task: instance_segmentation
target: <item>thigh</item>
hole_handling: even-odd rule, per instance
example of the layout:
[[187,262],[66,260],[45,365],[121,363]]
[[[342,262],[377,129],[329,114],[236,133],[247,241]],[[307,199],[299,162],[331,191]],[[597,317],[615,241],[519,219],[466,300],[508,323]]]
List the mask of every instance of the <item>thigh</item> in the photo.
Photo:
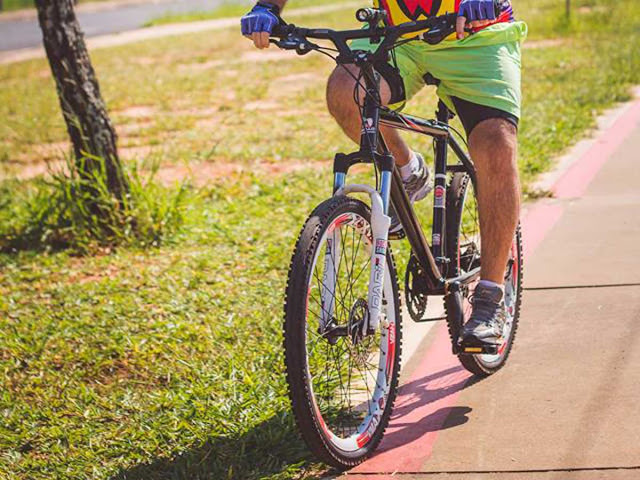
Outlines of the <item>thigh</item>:
[[[426,71],[416,50],[415,42],[404,44],[395,48],[388,63],[376,65],[375,68],[389,86],[390,92],[389,106],[395,109],[399,109],[424,86],[423,76]],[[359,39],[352,42],[350,47],[355,50],[373,51],[377,48],[378,44],[371,44],[369,39]]]
[[[327,88],[327,97],[329,101],[347,102],[354,103],[356,96],[355,91],[357,83],[361,83],[359,87],[358,97],[362,103],[365,92],[363,86],[363,80],[360,79],[360,69],[356,66],[352,64],[337,65],[331,74],[328,81]],[[380,89],[381,101],[383,105],[390,105],[393,95],[392,87],[385,76],[381,75]]]
[[[438,94],[451,109],[458,110],[451,97],[475,104],[505,112],[516,118],[520,118],[521,98],[521,65],[520,42],[517,36],[513,41],[507,33],[511,31],[518,32],[518,24],[497,27],[493,30],[483,30],[460,42],[451,42],[450,47],[431,50],[425,53],[427,67],[431,74],[439,80]],[[487,112],[473,112],[484,116]]]
[[517,130],[519,121],[518,117],[506,111],[492,107],[481,105],[456,97],[451,97],[456,112],[460,118],[468,138],[476,126],[486,120],[495,119],[501,119],[507,122]]

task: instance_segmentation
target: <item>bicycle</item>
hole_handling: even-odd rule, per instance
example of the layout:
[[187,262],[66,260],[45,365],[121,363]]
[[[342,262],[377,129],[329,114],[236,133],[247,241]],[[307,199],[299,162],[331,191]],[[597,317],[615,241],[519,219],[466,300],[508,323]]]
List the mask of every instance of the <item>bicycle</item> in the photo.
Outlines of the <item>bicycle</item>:
[[[389,239],[406,237],[412,249],[405,276],[405,297],[411,318],[418,322],[436,320],[424,318],[428,296],[443,295],[452,348],[465,368],[476,375],[491,375],[505,364],[512,347],[519,316],[522,287],[522,249],[520,227],[516,231],[505,276],[507,319],[500,347],[462,347],[459,342],[460,329],[470,313],[470,297],[480,273],[481,247],[475,192],[476,178],[472,160],[455,138],[449,120],[454,116],[440,100],[435,120],[428,120],[395,111],[380,105],[379,76],[374,67],[377,62],[387,61],[394,47],[406,41],[421,40],[436,44],[455,30],[455,13],[393,26],[386,25],[384,11],[370,8],[357,10],[356,19],[369,25],[357,30],[308,29],[282,23],[274,32],[271,41],[281,48],[305,54],[315,50],[329,55],[339,64],[353,64],[359,67],[354,96],[361,108],[362,127],[359,151],[350,154],[336,153],[334,160],[333,196],[315,208],[301,230],[290,265],[284,309],[284,341],[286,372],[292,406],[299,430],[312,452],[325,462],[341,469],[355,466],[369,456],[378,445],[389,422],[396,395],[400,370],[402,323],[397,274]],[[431,246],[427,241],[401,180],[398,169],[379,129],[381,125],[430,136],[434,138],[435,176]],[[350,167],[358,163],[373,163],[376,174],[376,186],[345,183]],[[352,51],[346,41],[358,38],[371,38],[378,46],[374,52]],[[403,233],[388,237],[390,200],[403,225]],[[336,48],[322,47],[309,39],[330,40]],[[370,205],[351,196],[359,192],[369,195]],[[457,163],[448,162],[448,149],[456,155]],[[419,32],[409,40],[402,36]],[[362,102],[357,92],[365,90]]]

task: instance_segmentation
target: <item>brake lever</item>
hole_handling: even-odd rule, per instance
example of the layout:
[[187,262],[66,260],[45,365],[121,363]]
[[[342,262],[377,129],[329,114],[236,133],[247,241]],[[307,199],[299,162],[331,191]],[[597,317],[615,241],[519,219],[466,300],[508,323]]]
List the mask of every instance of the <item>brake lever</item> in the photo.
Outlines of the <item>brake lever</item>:
[[[422,40],[431,45],[435,45],[441,42],[445,39],[450,35],[456,32],[456,25],[438,25],[425,32],[418,37]],[[464,31],[470,34],[475,33],[471,27],[465,26]]]
[[278,39],[270,38],[269,41],[284,50],[295,50],[298,55],[305,55],[313,50],[316,50],[319,46],[305,39],[301,39],[297,37],[289,36],[283,39]]
[[297,48],[298,42],[293,40],[293,39],[288,38],[282,39],[271,38],[270,37],[269,42],[274,44],[278,47],[284,50],[293,50]]

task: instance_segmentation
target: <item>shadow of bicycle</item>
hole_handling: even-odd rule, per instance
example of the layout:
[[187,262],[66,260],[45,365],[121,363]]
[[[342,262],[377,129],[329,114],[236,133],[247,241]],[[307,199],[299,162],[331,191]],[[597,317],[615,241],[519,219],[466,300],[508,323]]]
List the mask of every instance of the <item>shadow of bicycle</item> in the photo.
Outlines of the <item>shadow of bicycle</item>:
[[473,409],[468,406],[448,406],[429,411],[426,415],[420,417],[420,412],[428,406],[439,402],[449,396],[473,385],[482,379],[471,377],[460,364],[452,367],[415,379],[401,386],[389,427],[379,448],[378,453],[390,451],[408,444],[424,436],[429,433],[459,426],[469,421],[468,415]]
[[[283,412],[255,426],[241,435],[217,436],[187,450],[173,458],[159,458],[151,462],[123,469],[109,480],[186,480],[210,478],[251,479],[278,474],[294,464],[302,464],[313,461],[298,433],[290,413]],[[468,421],[468,414],[473,409],[465,406],[441,408],[417,420],[411,416],[423,407],[443,399],[455,392],[468,387],[478,381],[467,376],[461,366],[456,366],[414,380],[401,386],[398,400],[391,419],[391,424],[379,449],[381,453],[403,446],[431,432],[461,425]]]

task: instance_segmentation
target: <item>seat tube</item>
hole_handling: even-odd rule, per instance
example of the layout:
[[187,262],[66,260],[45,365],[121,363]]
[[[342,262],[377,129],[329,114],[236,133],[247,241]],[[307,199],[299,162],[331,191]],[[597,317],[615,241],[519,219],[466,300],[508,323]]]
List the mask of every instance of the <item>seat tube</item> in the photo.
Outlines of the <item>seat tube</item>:
[[[433,217],[432,240],[432,254],[439,263],[443,261],[444,254],[443,241],[445,224],[446,184],[447,181],[446,172],[447,161],[448,137],[440,137],[434,140],[435,166],[434,197]],[[449,117],[449,112],[446,106],[440,101],[437,113],[437,120],[442,123],[448,123]]]

